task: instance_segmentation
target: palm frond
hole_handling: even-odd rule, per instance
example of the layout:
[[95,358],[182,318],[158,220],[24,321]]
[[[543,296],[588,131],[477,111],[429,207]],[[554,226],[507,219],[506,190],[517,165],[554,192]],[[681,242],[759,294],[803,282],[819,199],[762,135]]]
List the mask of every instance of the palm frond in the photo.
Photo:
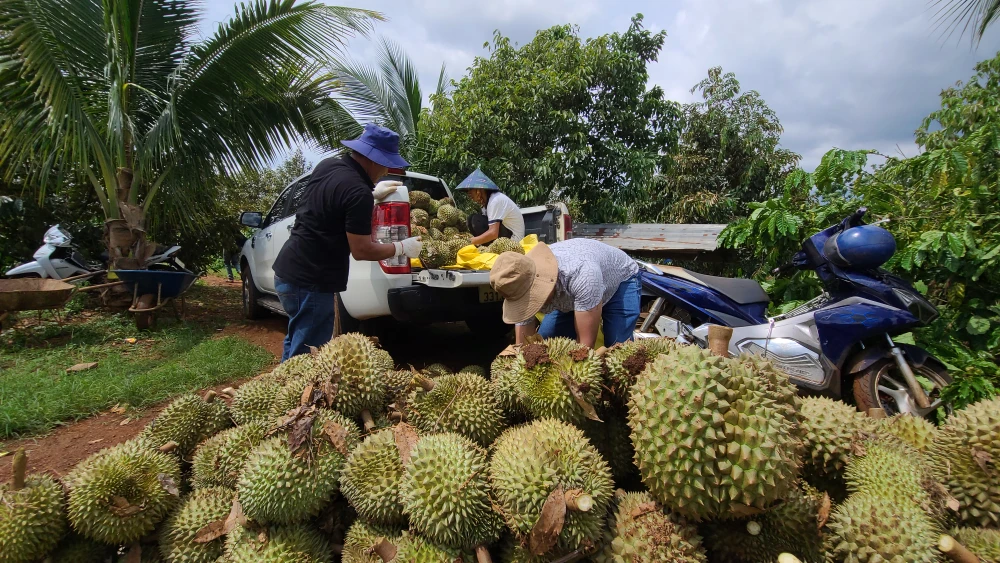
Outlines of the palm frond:
[[406,131],[397,131],[402,135],[416,135],[416,127],[422,105],[422,95],[419,80],[419,76],[412,62],[399,45],[382,36],[380,43],[380,66],[383,74],[386,78],[402,123],[399,125]]
[[934,0],[933,4],[939,7],[936,14],[937,24],[949,37],[958,30],[960,39],[971,30],[971,38],[974,44],[979,44],[988,27],[1000,17],[1000,0]]
[[450,78],[447,73],[446,64],[442,63],[437,82],[437,86],[435,92],[435,96],[445,96],[450,88]]
[[336,149],[341,146],[340,141],[346,139],[352,139],[358,137],[363,132],[363,127],[355,117],[338,101],[332,98],[328,98],[320,103],[318,107],[306,116],[309,127],[309,137],[323,149]]
[[132,80],[138,87],[133,98],[134,114],[138,129],[147,130],[157,119],[164,100],[169,99],[168,84],[171,76],[183,62],[195,35],[202,12],[202,0],[144,0],[138,22],[138,32],[136,36],[135,68]]

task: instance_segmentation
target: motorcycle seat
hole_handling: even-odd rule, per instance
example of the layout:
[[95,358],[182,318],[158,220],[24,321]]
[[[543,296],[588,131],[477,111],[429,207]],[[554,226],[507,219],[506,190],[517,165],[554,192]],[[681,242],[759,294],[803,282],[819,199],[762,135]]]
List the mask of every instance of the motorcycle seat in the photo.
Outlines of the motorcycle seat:
[[733,301],[742,305],[756,303],[766,303],[770,301],[769,297],[757,281],[748,279],[717,277],[698,273],[680,267],[657,265],[658,269],[665,274],[683,279],[688,281],[714,290],[724,295]]

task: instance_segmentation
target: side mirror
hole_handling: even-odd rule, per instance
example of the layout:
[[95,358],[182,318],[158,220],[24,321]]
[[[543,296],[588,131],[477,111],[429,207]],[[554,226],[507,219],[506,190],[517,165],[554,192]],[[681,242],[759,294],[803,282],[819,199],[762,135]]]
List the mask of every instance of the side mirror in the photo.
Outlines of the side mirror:
[[240,218],[240,224],[252,228],[259,228],[263,223],[263,214],[260,212],[242,212]]

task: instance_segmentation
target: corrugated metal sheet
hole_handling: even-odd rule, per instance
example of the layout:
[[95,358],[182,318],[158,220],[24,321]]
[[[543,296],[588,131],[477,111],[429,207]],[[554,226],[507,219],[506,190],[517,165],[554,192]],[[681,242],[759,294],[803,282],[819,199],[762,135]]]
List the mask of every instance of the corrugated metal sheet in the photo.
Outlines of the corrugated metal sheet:
[[574,224],[573,231],[575,237],[595,239],[626,251],[641,253],[689,253],[712,252],[717,250],[717,238],[726,225],[722,224]]

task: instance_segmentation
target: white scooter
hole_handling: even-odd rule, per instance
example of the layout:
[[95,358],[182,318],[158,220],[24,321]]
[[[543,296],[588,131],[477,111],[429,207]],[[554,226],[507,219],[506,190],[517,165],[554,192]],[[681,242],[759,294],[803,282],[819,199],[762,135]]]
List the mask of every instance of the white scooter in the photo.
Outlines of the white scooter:
[[7,277],[29,277],[50,278],[59,280],[103,270],[100,265],[89,261],[72,243],[72,237],[68,232],[56,225],[49,228],[43,238],[43,244],[33,255],[34,261],[22,264],[6,272]]

